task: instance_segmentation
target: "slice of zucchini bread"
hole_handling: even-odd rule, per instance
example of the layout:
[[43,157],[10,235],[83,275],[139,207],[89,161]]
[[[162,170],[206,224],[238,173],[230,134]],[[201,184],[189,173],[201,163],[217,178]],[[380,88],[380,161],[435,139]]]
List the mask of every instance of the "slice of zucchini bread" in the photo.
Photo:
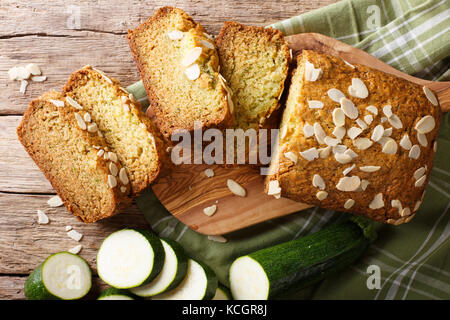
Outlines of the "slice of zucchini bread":
[[298,58],[298,66],[293,76],[279,134],[279,144],[271,162],[271,174],[267,178],[266,190],[270,195],[281,196],[330,209],[361,214],[378,221],[395,225],[410,221],[420,206],[432,168],[438,131],[442,116],[437,100],[430,89],[361,65],[352,65],[337,57],[306,50]]
[[245,129],[252,128],[257,129],[264,124],[265,120],[279,107],[279,103],[289,71],[290,57],[290,51],[281,32],[276,29],[244,25],[236,22],[225,22],[216,41],[220,63],[220,72],[226,81],[226,85],[231,89],[235,110],[234,114],[235,122],[235,127]]
[[227,92],[220,83],[218,70],[219,62],[217,51],[214,42],[201,25],[197,23],[186,13],[180,9],[171,7],[162,7],[145,22],[133,30],[129,30],[127,38],[150,102],[147,114],[152,117],[165,137],[170,139],[171,134],[181,129],[190,131],[194,130],[194,121],[201,121],[202,128],[213,127],[227,127],[232,121],[232,105],[228,103]]
[[140,105],[120,84],[118,80],[106,76],[102,71],[87,66],[72,74],[63,91],[73,105],[90,113],[93,120],[98,124],[98,134],[103,136],[110,147],[109,157],[120,161],[126,169],[122,178],[131,181],[132,196],[137,196],[156,179],[162,168],[163,163],[166,158],[163,138],[157,128],[143,112]]
[[82,110],[78,110],[65,101],[65,97],[61,94],[56,92],[49,92],[31,102],[17,130],[18,138],[34,161],[42,171],[64,203],[67,209],[84,222],[93,222],[116,214],[131,203],[129,183],[124,183],[119,177],[124,170],[119,162],[104,156],[109,150],[104,138],[100,137],[92,130],[97,126],[90,114]]

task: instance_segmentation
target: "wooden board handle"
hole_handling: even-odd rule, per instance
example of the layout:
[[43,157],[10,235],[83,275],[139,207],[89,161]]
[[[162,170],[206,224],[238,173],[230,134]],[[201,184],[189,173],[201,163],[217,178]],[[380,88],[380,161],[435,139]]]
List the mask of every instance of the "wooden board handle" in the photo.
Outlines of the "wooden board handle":
[[304,33],[285,37],[289,46],[293,51],[294,54],[299,53],[303,50],[312,50],[327,54],[333,55],[341,58],[351,63],[359,64],[391,74],[417,84],[426,86],[435,92],[440,104],[441,109],[444,113],[450,111],[450,82],[442,82],[430,81],[414,77],[398,70],[383,62],[375,57],[364,51],[330,37],[316,33]]

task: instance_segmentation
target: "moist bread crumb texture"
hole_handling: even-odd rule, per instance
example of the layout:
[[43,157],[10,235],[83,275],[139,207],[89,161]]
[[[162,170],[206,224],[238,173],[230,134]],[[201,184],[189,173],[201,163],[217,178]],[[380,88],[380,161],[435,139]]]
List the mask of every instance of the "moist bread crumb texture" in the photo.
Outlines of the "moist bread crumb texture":
[[177,8],[163,7],[145,22],[133,30],[129,30],[127,38],[150,101],[150,106],[147,113],[157,124],[163,135],[167,138],[177,130],[194,130],[194,121],[201,121],[204,127],[227,127],[232,121],[232,105],[228,103],[227,92],[220,82],[219,77],[219,60],[214,41],[205,31],[203,27],[197,23],[183,11]]
[[220,66],[220,71],[232,93],[235,110],[234,114],[235,120],[234,126],[245,130],[250,128],[257,129],[264,124],[265,120],[279,107],[279,100],[283,92],[285,81],[289,72],[290,54],[289,49],[280,31],[270,28],[251,26],[246,26],[236,22],[226,22],[222,28],[216,42],[219,54]]
[[266,191],[270,194],[284,197],[330,209],[355,213],[382,222],[396,225],[410,221],[420,206],[432,168],[438,131],[442,115],[433,94],[429,89],[361,65],[352,65],[339,58],[305,50],[298,58],[280,128],[279,142],[271,164],[271,174],[267,177]]
[[19,139],[32,158],[45,175],[63,201],[68,210],[84,222],[93,222],[116,214],[131,203],[130,192],[130,184],[122,182],[118,176],[123,169],[118,161],[104,157],[108,149],[106,141],[90,128],[96,124],[88,112],[75,108],[65,101],[65,97],[61,94],[56,92],[49,92],[31,102],[17,130]]
[[102,71],[87,66],[72,74],[62,92],[73,102],[89,113],[98,126],[98,134],[102,135],[110,148],[110,155],[118,160],[125,168],[118,176],[125,180],[130,180],[131,184],[132,195],[137,196],[155,180],[161,169],[165,149],[163,140],[158,129],[144,114],[139,103],[124,89],[120,85],[118,80],[107,77]]

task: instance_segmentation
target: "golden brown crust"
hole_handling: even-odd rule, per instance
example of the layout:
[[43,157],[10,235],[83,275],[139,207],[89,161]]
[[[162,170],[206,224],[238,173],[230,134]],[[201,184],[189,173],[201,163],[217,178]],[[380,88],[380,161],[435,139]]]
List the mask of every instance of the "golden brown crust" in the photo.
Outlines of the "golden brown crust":
[[[153,183],[159,175],[161,171],[166,172],[169,170],[162,170],[163,166],[170,167],[170,163],[167,161],[166,144],[160,132],[150,119],[146,117],[139,102],[132,97],[124,88],[120,86],[120,82],[116,78],[109,77],[101,71],[90,66],[87,66],[75,72],[70,76],[69,80],[63,89],[64,93],[77,99],[81,99],[82,94],[78,94],[77,91],[80,87],[87,86],[89,79],[95,79],[102,82],[106,85],[113,87],[113,95],[128,105],[129,111],[137,118],[139,123],[145,126],[149,136],[154,143],[154,149],[156,150],[157,156],[155,160],[156,164],[156,170],[147,169],[145,163],[140,164],[141,168],[136,169],[128,165],[129,161],[134,161],[137,159],[132,159],[125,153],[115,149],[114,142],[110,140],[108,143],[111,149],[116,152],[129,173],[132,186],[132,192],[133,196],[137,196],[141,193]],[[105,115],[101,114],[97,116],[93,116],[100,125],[104,121]],[[88,101],[93,97],[87,97]],[[84,106],[89,109],[91,107]],[[140,170],[138,175],[137,170]]]
[[[131,204],[130,191],[130,185],[123,185],[119,180],[116,187],[105,187],[107,194],[91,194],[89,188],[82,188],[83,184],[80,180],[84,175],[88,176],[93,173],[84,172],[79,174],[74,174],[72,170],[77,164],[70,161],[71,157],[57,157],[61,153],[70,153],[77,152],[76,148],[89,146],[88,154],[96,154],[98,150],[108,148],[104,139],[93,133],[80,129],[75,118],[76,112],[82,116],[87,113],[76,109],[65,103],[63,107],[56,107],[49,99],[65,101],[65,97],[58,92],[48,92],[30,103],[17,130],[19,140],[34,161],[44,174],[64,203],[67,209],[82,221],[89,223],[118,214],[124,208]],[[95,168],[98,175],[102,180],[98,183],[108,184],[109,167],[110,162],[97,154]],[[58,122],[64,125],[66,129],[42,122],[42,115],[48,119],[57,118]],[[64,149],[55,154],[50,153],[50,149],[45,147],[51,144]],[[58,142],[67,141],[71,138],[78,138],[79,142],[76,146]],[[95,203],[102,203],[102,207],[95,207],[91,200],[100,197],[104,200]],[[91,161],[84,153],[80,152],[76,157],[84,158],[86,162]],[[53,135],[47,128],[51,129],[57,133]],[[116,163],[117,169],[121,169],[120,163]],[[85,199],[82,203],[78,201],[81,197]],[[104,204],[105,199],[111,199]]]
[[[179,99],[172,92],[173,88],[168,87],[162,89],[158,89],[156,84],[162,82],[154,77],[154,73],[162,72],[151,62],[159,58],[150,56],[152,50],[159,42],[168,30],[168,22],[171,16],[176,16],[176,23],[172,27],[184,32],[192,32],[196,39],[208,41],[208,38],[204,35],[205,29],[199,24],[194,21],[187,13],[180,9],[172,7],[163,7],[156,11],[156,13],[146,21],[133,30],[128,31],[127,39],[133,56],[139,71],[150,102],[150,106],[147,110],[147,114],[158,126],[165,138],[170,142],[170,137],[177,129],[194,131],[194,121],[198,120],[202,122],[204,128],[213,127],[226,127],[232,123],[233,117],[228,106],[225,89],[219,86],[215,89],[221,97],[220,102],[221,107],[219,111],[214,114],[214,117],[203,115],[198,116],[193,113],[188,114],[186,110],[184,114],[178,115],[174,115],[171,109],[171,105],[176,104]],[[213,51],[210,63],[214,69],[218,62],[217,52]],[[196,81],[200,87],[206,85],[202,74]],[[153,47],[149,49],[144,45],[146,41],[150,42]],[[216,71],[213,77],[218,83],[218,74]],[[195,91],[188,94],[195,97]],[[168,99],[172,101],[169,104]],[[200,106],[204,108],[209,106]]]
[[[364,66],[357,65],[353,68],[339,58],[305,50],[298,59],[298,67],[292,79],[287,105],[287,111],[291,105],[292,112],[285,111],[280,134],[281,138],[278,152],[274,157],[272,168],[277,172],[267,178],[267,192],[269,181],[279,180],[282,196],[324,208],[364,215],[374,220],[386,223],[398,224],[409,221],[420,204],[432,167],[434,155],[433,149],[442,116],[439,107],[433,106],[426,97],[421,86],[409,82]],[[319,144],[314,135],[306,138],[303,129],[306,124],[320,123],[327,136],[334,138],[333,131],[335,127],[332,116],[333,110],[340,107],[340,103],[331,100],[327,93],[332,88],[339,89],[358,109],[360,119],[367,115],[373,116],[373,122],[357,137],[370,139],[376,125],[383,124],[385,130],[392,127],[389,119],[382,124],[383,107],[387,105],[392,105],[392,112],[400,118],[403,127],[399,129],[393,128],[390,137],[396,142],[398,150],[395,154],[382,153],[382,145],[376,141],[367,150],[358,150],[346,133],[341,143],[359,154],[350,162],[345,164],[337,163],[332,151],[330,156],[309,161],[302,157],[299,153],[312,148],[325,148],[327,144]],[[343,175],[343,170],[352,166],[356,165],[346,176],[355,176],[369,181],[366,191],[341,192],[336,187]],[[431,115],[435,120],[436,124],[432,131],[425,134],[428,144],[425,148],[418,143],[416,124],[426,115]],[[356,98],[348,93],[348,88],[352,83],[352,78],[360,78],[370,92],[367,98]],[[304,80],[304,69],[305,61],[309,61],[316,68],[321,68],[323,73],[322,77],[313,82]],[[410,141],[420,147],[420,155],[417,160],[409,157],[409,151],[400,146],[400,140],[407,133]],[[316,194],[321,190],[313,185],[312,180],[315,173],[322,177],[326,186],[324,190],[329,195],[323,200],[318,200]],[[416,180],[413,176],[418,168],[425,168],[426,181],[421,185],[415,186]],[[369,206],[375,196],[381,192],[384,205],[380,208],[372,210]],[[308,105],[309,100],[323,101],[324,105],[323,109],[311,109]],[[381,166],[377,172],[364,172],[359,169],[364,166]],[[351,127],[358,127],[354,120],[346,117],[345,126],[347,130]],[[293,152],[299,157],[296,164],[286,156],[286,152]],[[378,115],[374,115],[367,111],[366,106],[375,105],[378,110]],[[406,210],[401,212],[391,200],[399,200],[403,208],[409,208],[410,213]],[[350,209],[343,206],[350,198],[356,202]]]

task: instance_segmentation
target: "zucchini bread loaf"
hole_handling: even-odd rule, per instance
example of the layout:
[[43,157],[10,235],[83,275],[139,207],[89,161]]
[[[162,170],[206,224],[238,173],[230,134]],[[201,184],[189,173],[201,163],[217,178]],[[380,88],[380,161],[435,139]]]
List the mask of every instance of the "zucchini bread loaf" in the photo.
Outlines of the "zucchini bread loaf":
[[110,148],[110,157],[117,158],[124,167],[131,183],[132,196],[137,196],[153,182],[161,171],[162,165],[166,157],[163,139],[158,129],[143,112],[139,103],[126,90],[121,87],[118,80],[110,78],[100,71],[89,66],[87,66],[72,74],[63,91],[75,106],[90,113],[93,120],[97,123],[99,132],[105,139]]
[[169,7],[162,7],[145,22],[133,30],[129,30],[127,38],[150,102],[147,114],[154,120],[165,137],[169,139],[172,134],[178,130],[194,131],[194,121],[201,121],[202,128],[213,127],[227,127],[232,121],[232,105],[228,103],[227,93],[219,80],[219,61],[214,42],[201,25],[197,23],[181,9]]
[[219,55],[220,71],[226,81],[225,87],[231,89],[235,109],[234,114],[235,119],[234,126],[245,130],[250,128],[257,129],[262,125],[279,106],[279,100],[282,94],[289,69],[290,59],[290,51],[281,32],[276,29],[252,26],[246,26],[236,22],[225,22],[216,41]]
[[429,89],[361,65],[352,65],[339,58],[305,50],[297,59],[297,68],[293,76],[282,121],[280,126],[279,141],[271,163],[271,172],[266,181],[266,192],[277,197],[281,196],[330,209],[361,214],[378,221],[395,225],[410,221],[419,207],[431,172],[438,130],[442,115],[434,95]]
[[32,158],[45,175],[63,201],[68,210],[84,222],[91,222],[117,214],[123,208],[131,203],[129,183],[119,178],[124,170],[119,162],[115,159],[103,157],[108,153],[108,146],[104,138],[100,137],[94,129],[98,127],[92,119],[91,114],[86,111],[77,109],[71,106],[62,94],[55,92],[49,92],[31,102],[17,130],[19,139]]

